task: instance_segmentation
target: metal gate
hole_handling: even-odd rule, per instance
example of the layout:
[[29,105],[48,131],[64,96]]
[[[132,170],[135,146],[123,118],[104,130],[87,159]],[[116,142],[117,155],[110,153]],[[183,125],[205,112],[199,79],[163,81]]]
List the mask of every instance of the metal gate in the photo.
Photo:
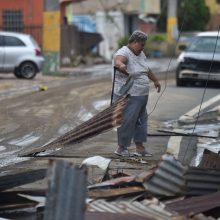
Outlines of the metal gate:
[[14,10],[8,9],[0,11],[0,31],[6,31],[23,33],[30,34],[38,43],[42,48],[43,30],[42,26],[36,25],[30,25],[28,26],[24,24],[24,20],[23,11],[18,9],[19,10],[12,9]]

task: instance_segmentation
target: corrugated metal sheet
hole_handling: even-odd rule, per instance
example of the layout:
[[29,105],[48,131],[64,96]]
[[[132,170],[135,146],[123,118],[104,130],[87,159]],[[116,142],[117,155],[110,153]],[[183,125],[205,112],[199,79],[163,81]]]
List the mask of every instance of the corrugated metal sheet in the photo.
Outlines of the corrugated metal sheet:
[[136,201],[132,202],[107,202],[103,200],[97,200],[87,205],[89,206],[88,207],[88,211],[108,212],[113,213],[131,213],[140,216],[148,218],[152,218],[158,220],[170,220],[173,215],[174,217],[174,214],[168,211],[164,210],[164,208],[163,207],[153,203],[153,202],[145,200],[141,203]]
[[190,167],[186,172],[184,175],[184,177],[186,181],[186,194],[189,195],[202,195],[215,192],[219,190],[220,190],[220,170],[208,169],[192,167]]
[[156,220],[153,218],[148,218],[135,215],[129,213],[129,214],[112,213],[94,212],[86,212],[85,216],[85,220],[98,220],[96,219],[105,220],[116,220],[114,219],[121,220]]
[[102,188],[107,187],[114,186],[118,186],[127,185],[128,187],[129,183],[131,185],[130,183],[134,183],[135,182],[135,178],[137,177],[134,176],[128,176],[124,177],[121,177],[113,179],[99,183],[88,186],[88,189]]
[[32,149],[28,149],[28,150],[24,152],[19,154],[19,156],[25,156],[36,155],[39,153],[49,150],[53,150],[55,151],[65,147],[68,144],[75,144],[81,142],[86,139],[93,137],[97,135],[113,128],[121,125],[122,121],[122,115],[123,111],[127,104],[129,98],[127,97],[122,97],[110,106],[98,113],[88,120],[79,125],[73,129],[62,135],[56,139],[49,143],[41,147]]
[[119,196],[137,195],[142,194],[146,191],[145,190],[143,187],[134,186],[132,187],[116,188],[111,189],[97,190],[90,191],[87,193],[88,197],[93,198],[98,198],[96,199],[105,198],[111,198]]
[[183,175],[187,167],[184,166],[171,155],[167,154],[166,154],[162,156],[163,160],[158,164],[158,168],[155,171],[151,178],[143,183],[144,187],[151,192],[157,195],[172,196],[173,196],[181,192],[185,182]]
[[202,212],[204,212],[217,207],[220,207],[220,192],[218,192],[212,194],[194,197],[171,203],[166,205],[167,208],[171,210],[185,215],[192,214],[196,214]]
[[193,196],[194,195],[203,195],[208,193],[212,193],[220,190],[220,170],[200,168],[194,167],[188,167],[184,166],[171,155],[165,154],[162,158],[163,160],[159,163],[157,168],[154,172],[151,178],[145,180],[143,184],[146,189],[152,193],[156,195],[167,196],[172,196],[180,194],[189,195]]
[[84,169],[80,169],[76,167],[74,167],[69,163],[65,161],[58,161],[53,163],[51,167],[48,178],[49,178],[49,187],[47,195],[46,205],[45,209],[44,220],[58,220],[63,219],[67,220],[80,219],[84,218],[85,201],[86,193],[86,173]]
[[27,170],[22,172],[12,173],[7,172],[6,176],[3,172],[2,176],[0,176],[0,191],[2,191],[15,187],[26,184],[34,182],[38,180],[44,179],[46,175],[47,170],[45,169],[40,169],[36,170]]

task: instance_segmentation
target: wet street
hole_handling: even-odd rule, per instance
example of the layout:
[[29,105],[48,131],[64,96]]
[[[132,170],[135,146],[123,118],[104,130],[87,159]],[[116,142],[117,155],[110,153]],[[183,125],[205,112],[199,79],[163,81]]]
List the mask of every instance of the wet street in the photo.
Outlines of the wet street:
[[[18,155],[27,150],[38,148],[64,134],[109,106],[111,93],[111,74],[109,70],[105,68],[101,74],[84,74],[80,76],[56,77],[39,75],[35,80],[31,81],[19,80],[9,75],[5,76],[1,75],[0,118],[1,122],[0,129],[0,165],[4,170],[8,166],[13,167],[16,162],[29,161],[30,158],[19,157]],[[194,87],[176,88],[172,73],[166,80],[164,80],[165,74],[159,75],[162,86],[162,94],[157,94],[152,84],[148,107],[149,119],[149,134],[147,146],[154,156],[147,161],[150,168],[157,162],[166,150],[169,135],[162,135],[157,131],[163,122],[177,119],[182,115],[199,104],[200,104],[202,96],[203,88],[199,87]],[[51,152],[50,156],[54,157],[71,158],[76,158],[81,159],[95,155],[99,155],[110,158],[117,158],[112,154],[117,145],[116,130],[112,130],[81,143],[68,146],[66,148],[56,152]],[[205,100],[210,98],[219,93],[218,88],[209,88],[206,93]],[[47,87],[46,92],[40,89],[42,85]],[[132,145],[131,151],[135,149]],[[144,170],[145,167],[138,167]],[[15,87],[10,86],[14,83]]]
[[[99,167],[92,165],[86,168],[86,184],[88,185],[100,183],[106,179],[124,176],[129,178],[139,175],[150,175],[154,169],[168,160],[168,166],[172,163],[174,167],[181,162],[187,166],[191,163],[198,164],[203,154],[204,145],[213,150],[213,145],[217,153],[220,148],[216,138],[199,138],[195,136],[184,135],[184,127],[175,129],[176,120],[189,118],[191,121],[202,101],[206,111],[210,109],[219,109],[220,99],[218,87],[208,87],[206,90],[201,86],[175,87],[174,71],[157,73],[162,86],[161,94],[157,94],[154,87],[151,83],[149,102],[147,107],[148,113],[148,140],[146,147],[154,156],[139,158],[135,157],[125,158],[114,155],[114,151],[117,146],[117,136],[116,129],[112,129],[76,144],[68,144],[57,148],[60,150],[47,150],[35,155],[26,154],[34,151],[55,140],[85,122],[110,105],[111,89],[111,68],[107,65],[89,72],[67,74],[61,77],[39,75],[33,80],[18,80],[12,75],[0,75],[0,153],[1,189],[5,191],[9,189],[12,194],[18,192],[33,193],[40,196],[40,201],[45,207],[45,198],[50,178],[52,164],[65,163],[81,167],[83,162],[88,161],[98,163]],[[31,219],[37,213],[42,216],[43,211],[36,208],[32,208],[15,212],[2,212],[2,217],[8,217],[19,220]],[[215,124],[206,124],[202,127],[208,135],[212,135],[212,129],[219,130],[219,123]],[[59,172],[62,177],[56,177],[62,182],[73,173],[68,172]],[[9,206],[14,202],[18,209],[20,202],[10,198]],[[166,176],[170,182],[170,170],[168,170]],[[131,153],[135,150],[134,144],[129,149]],[[98,198],[103,196],[102,192],[97,191]],[[76,187],[75,182],[68,181],[64,184],[71,183]],[[171,129],[174,133],[165,131]],[[38,199],[32,197],[30,201]],[[101,170],[99,166],[106,167]],[[119,195],[122,193],[119,187]],[[172,184],[168,187],[174,188]],[[114,195],[113,191],[110,196]]]

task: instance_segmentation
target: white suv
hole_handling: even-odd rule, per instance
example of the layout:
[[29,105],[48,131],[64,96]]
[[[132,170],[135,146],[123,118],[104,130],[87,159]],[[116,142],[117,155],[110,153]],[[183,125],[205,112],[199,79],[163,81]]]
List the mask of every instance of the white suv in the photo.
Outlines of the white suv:
[[8,73],[13,72],[17,78],[33,79],[36,75],[36,74],[42,70],[44,59],[42,55],[41,50],[36,42],[30,35],[18,33],[6,32],[0,32],[0,73]]
[[220,81],[220,36],[218,36],[218,32],[202,32],[198,34],[193,40],[189,46],[180,48],[180,49],[184,50],[179,56],[177,60],[178,64],[176,71],[176,86],[185,86],[189,82],[195,83],[201,81],[205,81],[209,78],[209,81]]

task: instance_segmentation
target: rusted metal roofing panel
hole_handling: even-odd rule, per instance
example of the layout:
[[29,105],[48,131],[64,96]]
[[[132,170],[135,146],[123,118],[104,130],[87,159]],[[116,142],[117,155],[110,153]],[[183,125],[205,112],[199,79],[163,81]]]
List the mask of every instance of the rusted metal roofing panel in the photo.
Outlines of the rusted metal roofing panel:
[[127,176],[125,177],[121,177],[109,180],[99,183],[88,186],[88,189],[102,188],[112,186],[118,186],[125,185],[129,185],[129,183],[131,183],[135,182],[135,178],[137,177],[133,176]]
[[171,210],[185,215],[192,214],[196,214],[202,212],[204,212],[217,207],[220,207],[220,192],[218,192],[212,194],[194,197],[185,199],[180,201],[174,202],[171,203],[166,205],[167,208]]
[[39,148],[32,149],[22,153],[18,155],[21,156],[26,156],[35,155],[41,152],[43,152],[47,150],[55,150],[53,151],[59,150],[68,144],[75,144],[80,142],[86,139],[93,137],[97,135],[113,128],[121,125],[122,121],[122,114],[125,107],[127,105],[128,97],[120,99],[109,107],[100,112],[91,118],[87,121],[81,124],[70,131],[59,137],[53,141]]
[[190,167],[186,172],[184,175],[184,177],[186,181],[186,194],[189,195],[202,195],[215,192],[219,190],[220,190],[220,170],[208,169],[198,168],[194,167]]
[[90,191],[86,194],[91,198],[112,198],[118,196],[124,196],[133,194],[138,195],[145,192],[145,189],[142,187],[132,186],[134,187],[130,187],[120,188],[112,189],[96,190]]
[[203,153],[203,156],[201,161],[200,162],[199,167],[201,168],[205,168],[216,169],[220,170],[220,155],[211,151],[207,149],[205,149]]
[[123,201],[117,202],[107,202],[103,200],[97,200],[88,204],[88,210],[91,211],[105,212],[116,213],[125,213],[129,214],[130,213],[147,218],[151,218],[159,220],[170,220],[173,215],[174,217],[174,214],[170,212],[165,210],[163,207],[158,205],[159,204],[154,204],[154,202],[149,202],[151,201],[146,202],[145,199],[142,203],[137,201],[133,202],[121,202]]
[[158,164],[158,168],[155,171],[151,178],[150,178],[143,183],[144,187],[152,193],[156,195],[173,196],[181,192],[185,182],[183,175],[186,168],[178,161],[171,155],[167,154],[166,154],[162,156],[162,161]]

